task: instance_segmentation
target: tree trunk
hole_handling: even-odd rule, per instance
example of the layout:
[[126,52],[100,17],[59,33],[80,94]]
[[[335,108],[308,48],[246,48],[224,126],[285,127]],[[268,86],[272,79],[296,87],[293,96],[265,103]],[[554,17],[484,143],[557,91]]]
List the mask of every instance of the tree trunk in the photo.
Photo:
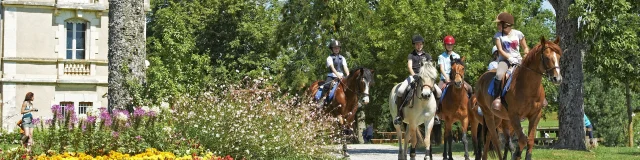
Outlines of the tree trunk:
[[627,105],[628,111],[628,147],[633,147],[633,124],[633,109],[632,105],[631,88],[630,83],[626,83],[626,95],[625,93]]
[[583,54],[580,49],[584,46],[578,39],[577,35],[578,29],[578,19],[569,16],[569,7],[574,1],[549,0],[556,12],[556,33],[561,39],[560,45],[563,50],[563,54],[561,58],[561,72],[563,79],[559,89],[559,93],[560,105],[558,114],[560,131],[558,137],[559,140],[555,147],[558,148],[578,150],[586,150],[586,146],[582,138],[585,137],[583,117],[584,112],[583,107],[583,68],[582,64],[583,60]]
[[130,104],[132,98],[131,89],[127,84],[127,81],[143,84],[146,80],[145,71],[145,62],[146,57],[145,44],[145,23],[144,0],[109,0],[109,35],[108,44],[109,48],[108,57],[109,62],[108,87],[108,104],[109,110],[116,108],[124,108]]
[[360,109],[357,113],[357,117],[356,119],[357,125],[355,133],[357,136],[357,140],[358,144],[364,144],[364,138],[362,134],[365,129],[367,126],[365,120],[365,112],[361,110]]

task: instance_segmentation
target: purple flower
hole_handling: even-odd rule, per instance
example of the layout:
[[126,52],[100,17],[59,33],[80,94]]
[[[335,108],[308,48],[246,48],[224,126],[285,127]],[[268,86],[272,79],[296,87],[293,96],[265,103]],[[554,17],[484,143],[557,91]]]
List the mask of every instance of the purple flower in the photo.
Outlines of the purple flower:
[[126,128],[129,128],[131,126],[129,122],[126,122],[125,125]]
[[74,113],[72,113],[71,116],[70,121],[71,119],[71,124],[77,124],[78,120],[77,115]]
[[53,121],[52,119],[46,119],[45,122],[46,125],[51,125]]
[[105,126],[109,127],[110,126],[111,126],[113,122],[112,123],[112,119],[109,117],[105,118],[107,119],[103,119],[104,121]]
[[104,107],[99,107],[101,108],[97,108],[99,109],[101,113],[106,111],[106,108]]
[[32,122],[34,125],[38,125],[40,122],[40,118],[34,118]]
[[94,116],[87,116],[86,122],[89,123],[93,124],[96,120],[96,117]]
[[82,123],[82,124],[81,128],[83,132],[86,131],[86,123]]
[[74,106],[71,104],[70,104],[66,106],[65,109],[67,112],[67,113],[71,113],[74,112]]
[[53,113],[58,113],[59,112],[61,108],[60,105],[53,105],[51,108]]
[[135,137],[137,140],[141,140],[141,136],[139,135]]
[[112,131],[112,137],[117,138],[118,138],[119,134],[118,132]]
[[102,113],[101,111],[100,118],[101,119],[105,119],[110,118],[110,114],[108,112],[104,111]]
[[140,107],[137,107],[134,111],[134,117],[140,117],[144,115],[145,115],[145,111]]
[[148,111],[146,115],[147,115],[151,117],[155,117],[157,115],[155,111],[149,111],[149,113]]

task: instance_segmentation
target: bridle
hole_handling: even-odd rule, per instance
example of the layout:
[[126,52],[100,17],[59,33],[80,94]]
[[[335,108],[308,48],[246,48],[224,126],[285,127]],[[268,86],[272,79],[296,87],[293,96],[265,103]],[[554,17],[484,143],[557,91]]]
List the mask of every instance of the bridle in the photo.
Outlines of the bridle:
[[559,66],[556,66],[548,68],[546,65],[546,59],[544,57],[544,52],[547,48],[545,44],[543,42],[542,47],[542,48],[540,52],[541,63],[544,69],[544,72],[539,72],[523,65],[518,64],[517,66],[521,66],[529,70],[542,76],[548,76],[550,75],[549,71],[559,68]]

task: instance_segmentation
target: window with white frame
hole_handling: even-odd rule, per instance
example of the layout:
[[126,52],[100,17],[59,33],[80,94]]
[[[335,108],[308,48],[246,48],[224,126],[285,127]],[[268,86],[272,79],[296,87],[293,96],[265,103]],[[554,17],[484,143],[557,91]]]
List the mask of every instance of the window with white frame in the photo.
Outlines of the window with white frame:
[[91,102],[80,102],[79,105],[78,109],[78,113],[79,115],[82,114],[86,114],[88,109],[92,107],[93,105],[93,103]]
[[87,22],[82,20],[77,20],[67,20],[65,23],[66,32],[67,36],[66,43],[66,59],[85,59],[86,44],[85,46],[86,40]]
[[62,112],[62,116],[65,117],[66,115],[66,107],[72,107],[74,104],[74,102],[60,102],[60,108]]

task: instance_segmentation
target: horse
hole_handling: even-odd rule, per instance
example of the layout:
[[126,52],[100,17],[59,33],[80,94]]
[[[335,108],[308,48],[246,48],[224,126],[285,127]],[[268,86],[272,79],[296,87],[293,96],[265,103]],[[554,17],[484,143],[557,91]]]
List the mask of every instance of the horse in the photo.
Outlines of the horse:
[[[358,68],[350,72],[351,74],[345,78],[338,80],[338,84],[333,97],[334,97],[328,105],[324,106],[321,110],[325,113],[327,113],[334,117],[338,118],[338,122],[343,131],[341,133],[343,137],[342,142],[342,146],[343,156],[349,157],[347,150],[346,140],[352,128],[352,123],[354,122],[356,113],[358,108],[359,97],[363,97],[362,104],[369,104],[369,95],[370,87],[374,82],[374,70],[363,68]],[[315,81],[307,91],[308,96],[315,95],[310,93],[316,93],[319,85],[324,83],[324,81]],[[323,100],[319,100],[321,104]]]
[[[496,73],[491,71],[483,73],[476,83],[478,103],[484,113],[485,125],[488,130],[489,135],[484,135],[491,138],[490,142],[487,138],[484,150],[486,152],[489,148],[489,143],[498,144],[498,136],[496,132],[496,121],[508,119],[517,134],[512,141],[517,141],[518,145],[512,155],[512,159],[520,159],[522,151],[527,144],[528,146],[527,154],[525,159],[530,160],[533,147],[536,128],[540,119],[544,105],[545,92],[542,83],[543,76],[547,76],[551,82],[557,85],[561,83],[562,79],[559,64],[559,59],[562,55],[562,51],[559,45],[559,37],[553,42],[547,40],[542,36],[540,42],[527,54],[520,65],[516,68],[511,76],[512,82],[507,86],[511,89],[503,96],[502,101],[506,102],[505,108],[500,110],[494,110],[491,106],[494,98],[487,92],[490,85]],[[521,117],[529,119],[529,139],[524,135],[520,121]],[[500,148],[494,144],[491,151],[495,154],[500,152]],[[485,153],[482,159],[487,159]],[[498,158],[502,159],[502,156],[498,154]]]
[[[416,134],[420,136],[424,143],[426,148],[425,160],[434,158],[431,156],[430,135],[433,126],[437,105],[434,93],[432,92],[437,76],[437,71],[432,62],[425,61],[423,66],[421,67],[417,78],[415,78],[416,87],[413,95],[406,95],[408,96],[412,96],[412,100],[403,109],[404,117],[403,122],[407,124],[408,130],[403,133],[405,133],[404,137],[405,145],[403,150],[402,144],[403,134],[402,126],[394,124],[397,134],[399,147],[398,158],[403,160],[406,159],[406,150],[409,140],[411,140],[411,160],[415,159],[416,153],[415,153],[417,142]],[[397,107],[395,102],[398,97],[396,96],[397,90],[400,84],[396,84],[392,89],[388,101],[392,119],[397,116]],[[425,136],[423,139],[419,130],[417,130],[418,126],[425,123]]]
[[464,86],[465,64],[464,65],[465,57],[460,58],[462,59],[451,59],[451,68],[450,77],[452,77],[453,81],[448,83],[447,86],[442,92],[447,94],[441,98],[441,110],[438,115],[442,121],[443,119],[445,126],[445,138],[443,155],[444,159],[452,159],[452,146],[453,140],[452,133],[452,125],[457,121],[461,121],[462,139],[465,151],[464,155],[466,160],[469,160],[467,136],[468,120],[468,108],[469,94]]
[[[474,151],[475,159],[480,160],[482,156],[482,148],[485,148],[481,145],[483,140],[483,127],[485,127],[484,122],[484,117],[478,112],[482,112],[478,109],[481,107],[477,104],[477,99],[475,93],[470,98],[468,106],[469,110],[468,114],[469,124],[471,128],[472,138],[472,144]],[[510,133],[514,133],[509,121],[504,119],[497,123],[496,126],[499,126],[498,133],[503,133],[505,140],[509,139],[511,135]],[[506,141],[504,147],[513,148],[511,143],[508,141]],[[508,152],[511,149],[505,149],[503,156],[506,157]],[[485,139],[491,139],[489,137]],[[503,130],[507,130],[506,132]]]

